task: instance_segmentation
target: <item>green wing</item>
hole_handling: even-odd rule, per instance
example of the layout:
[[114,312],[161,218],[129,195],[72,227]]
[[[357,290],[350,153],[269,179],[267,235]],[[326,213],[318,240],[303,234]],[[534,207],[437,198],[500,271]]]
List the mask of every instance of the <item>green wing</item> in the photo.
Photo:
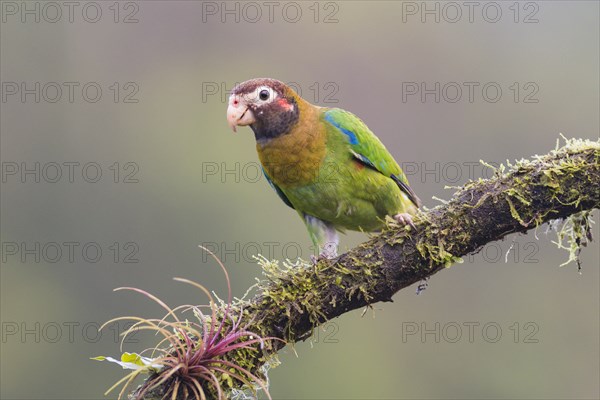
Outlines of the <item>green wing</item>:
[[337,108],[326,110],[324,116],[325,120],[341,131],[347,138],[350,145],[350,150],[355,158],[367,166],[394,180],[401,189],[418,208],[422,204],[409,185],[406,177],[399,165],[381,142],[375,135],[358,117],[351,113]]

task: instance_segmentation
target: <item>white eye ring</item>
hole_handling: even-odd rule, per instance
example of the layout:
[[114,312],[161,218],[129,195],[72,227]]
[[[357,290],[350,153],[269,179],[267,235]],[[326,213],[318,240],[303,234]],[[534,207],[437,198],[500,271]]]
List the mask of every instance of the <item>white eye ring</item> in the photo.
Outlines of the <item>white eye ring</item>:
[[[250,94],[248,96],[251,100],[255,102],[268,103],[272,101],[277,97],[277,93],[271,88],[267,86],[260,86],[254,91]],[[265,92],[268,94],[265,96]]]

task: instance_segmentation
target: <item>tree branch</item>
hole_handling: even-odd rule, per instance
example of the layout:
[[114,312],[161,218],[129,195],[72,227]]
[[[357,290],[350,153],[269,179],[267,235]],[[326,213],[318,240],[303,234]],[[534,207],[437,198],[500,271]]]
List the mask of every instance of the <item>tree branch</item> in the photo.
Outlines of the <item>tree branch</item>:
[[[289,343],[309,338],[315,326],[349,311],[367,306],[380,301],[392,301],[392,297],[397,291],[434,274],[487,244],[513,233],[521,233],[555,219],[562,219],[578,214],[579,218],[572,218],[574,238],[578,247],[589,239],[588,214],[580,212],[600,208],[600,142],[570,140],[565,146],[546,155],[520,161],[505,168],[501,167],[491,179],[469,182],[457,191],[449,202],[419,214],[415,220],[416,230],[408,227],[391,226],[383,232],[332,261],[321,260],[318,264],[299,268],[280,268],[274,263],[264,263],[267,282],[260,285],[254,299],[235,306],[243,307],[247,329],[268,337],[281,338]],[[285,345],[278,341],[269,341],[270,345],[252,354],[251,366],[254,371],[267,361],[272,353]],[[146,399],[160,398],[162,387],[145,394]],[[248,357],[248,353],[234,353],[229,358]]]

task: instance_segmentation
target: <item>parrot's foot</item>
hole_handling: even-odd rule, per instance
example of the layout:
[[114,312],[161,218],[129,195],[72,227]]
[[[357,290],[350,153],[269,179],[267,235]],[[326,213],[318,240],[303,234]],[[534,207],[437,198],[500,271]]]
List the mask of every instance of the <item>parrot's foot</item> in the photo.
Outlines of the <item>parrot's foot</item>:
[[337,257],[338,253],[337,251],[338,247],[338,242],[337,237],[335,241],[328,242],[323,246],[319,255],[319,258],[332,259]]
[[314,266],[318,263],[318,261],[323,259],[328,260],[334,259],[338,256],[337,252],[338,242],[331,242],[324,245],[320,252],[318,256],[311,255],[311,260]]
[[413,222],[412,217],[410,214],[406,213],[400,213],[393,216],[393,218],[399,223],[403,225],[409,225],[413,228],[416,229],[416,227]]

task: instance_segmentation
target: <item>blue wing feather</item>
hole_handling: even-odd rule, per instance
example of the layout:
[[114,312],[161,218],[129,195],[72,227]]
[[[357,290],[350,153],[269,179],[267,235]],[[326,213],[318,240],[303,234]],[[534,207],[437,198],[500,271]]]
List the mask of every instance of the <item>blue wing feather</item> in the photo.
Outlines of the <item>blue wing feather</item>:
[[348,139],[351,145],[357,145],[359,142],[357,137],[355,133],[343,127],[341,123],[335,119],[335,118],[334,114],[329,111],[325,113],[325,119],[337,128],[348,137]]
[[324,119],[336,128],[346,136],[350,145],[350,151],[355,158],[365,165],[392,179],[418,208],[422,204],[414,192],[409,186],[406,177],[398,164],[380,141],[358,117],[351,113],[337,108],[329,109],[324,113]]

